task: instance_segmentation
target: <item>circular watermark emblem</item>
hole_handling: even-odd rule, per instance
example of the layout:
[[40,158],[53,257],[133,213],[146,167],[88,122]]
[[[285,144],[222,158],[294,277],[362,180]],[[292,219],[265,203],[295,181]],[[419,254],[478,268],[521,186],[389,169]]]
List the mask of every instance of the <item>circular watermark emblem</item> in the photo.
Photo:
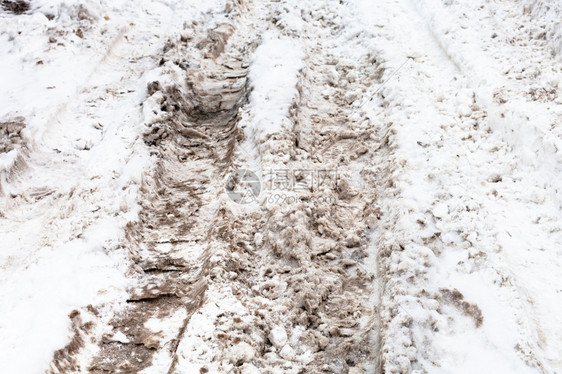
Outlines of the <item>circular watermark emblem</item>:
[[250,170],[244,169],[239,169],[231,174],[228,178],[225,187],[227,195],[235,202],[241,204],[247,204],[256,200],[261,192],[261,182],[255,173]]

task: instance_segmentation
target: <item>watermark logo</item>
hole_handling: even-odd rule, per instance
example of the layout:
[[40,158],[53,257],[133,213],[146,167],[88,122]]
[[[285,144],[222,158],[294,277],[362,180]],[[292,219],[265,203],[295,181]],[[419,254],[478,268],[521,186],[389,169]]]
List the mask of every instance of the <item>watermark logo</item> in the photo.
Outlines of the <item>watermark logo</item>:
[[[265,180],[264,185],[253,171],[245,169],[240,169],[229,175],[226,184],[226,194],[235,202],[241,204],[248,204],[257,201],[261,191],[270,191],[270,196],[265,200],[270,203],[285,202],[295,202],[305,199],[305,195],[301,197],[299,193],[316,191],[321,190],[325,191],[326,189],[333,190],[337,189],[338,175],[337,170],[308,170],[300,169],[296,170],[284,169],[269,170],[264,174]],[[312,197],[308,196],[306,199],[318,198],[318,196]]]
[[303,169],[297,169],[293,170],[289,169],[278,169],[274,170],[269,170],[266,175],[268,181],[267,188],[272,191],[290,191],[297,192],[312,191],[318,189],[326,189],[324,188],[335,189],[337,186],[338,178],[338,174],[337,170],[325,170]]
[[261,191],[261,182],[255,173],[246,169],[240,169],[229,175],[226,184],[226,194],[235,202],[241,204],[247,204],[256,201]]

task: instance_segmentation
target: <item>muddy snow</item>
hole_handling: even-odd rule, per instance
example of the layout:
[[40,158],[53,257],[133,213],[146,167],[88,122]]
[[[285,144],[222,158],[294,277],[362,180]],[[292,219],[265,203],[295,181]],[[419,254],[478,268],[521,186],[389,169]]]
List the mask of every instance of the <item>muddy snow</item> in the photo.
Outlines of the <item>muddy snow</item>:
[[562,5],[557,1],[335,0],[304,2],[293,0],[136,1],[34,0],[0,1],[0,367],[8,374],[63,373],[562,373],[562,179],[562,58]]

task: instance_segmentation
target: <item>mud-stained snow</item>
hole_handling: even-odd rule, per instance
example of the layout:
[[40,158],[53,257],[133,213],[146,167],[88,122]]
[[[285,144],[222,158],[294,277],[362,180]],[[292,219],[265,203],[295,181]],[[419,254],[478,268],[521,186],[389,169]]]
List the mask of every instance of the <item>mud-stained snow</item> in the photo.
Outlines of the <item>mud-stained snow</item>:
[[9,0],[0,1],[0,368],[5,373],[469,373],[558,373],[562,371],[562,169],[562,6],[558,1],[336,0],[305,2],[294,0],[135,1]]

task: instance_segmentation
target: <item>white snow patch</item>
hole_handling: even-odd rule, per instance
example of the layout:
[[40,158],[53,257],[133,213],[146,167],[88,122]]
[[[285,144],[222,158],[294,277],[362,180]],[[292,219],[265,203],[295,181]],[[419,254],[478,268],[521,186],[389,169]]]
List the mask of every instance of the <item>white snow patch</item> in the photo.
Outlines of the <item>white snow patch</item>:
[[275,32],[269,31],[263,35],[262,44],[256,49],[250,69],[249,77],[253,90],[250,96],[250,108],[254,115],[248,129],[250,137],[270,134],[280,131],[282,127],[290,125],[288,117],[288,109],[298,93],[296,85],[304,54],[298,40],[282,36]]
[[273,328],[268,336],[268,338],[273,345],[277,348],[281,349],[287,342],[288,341],[288,337],[286,331],[284,327],[278,325]]

